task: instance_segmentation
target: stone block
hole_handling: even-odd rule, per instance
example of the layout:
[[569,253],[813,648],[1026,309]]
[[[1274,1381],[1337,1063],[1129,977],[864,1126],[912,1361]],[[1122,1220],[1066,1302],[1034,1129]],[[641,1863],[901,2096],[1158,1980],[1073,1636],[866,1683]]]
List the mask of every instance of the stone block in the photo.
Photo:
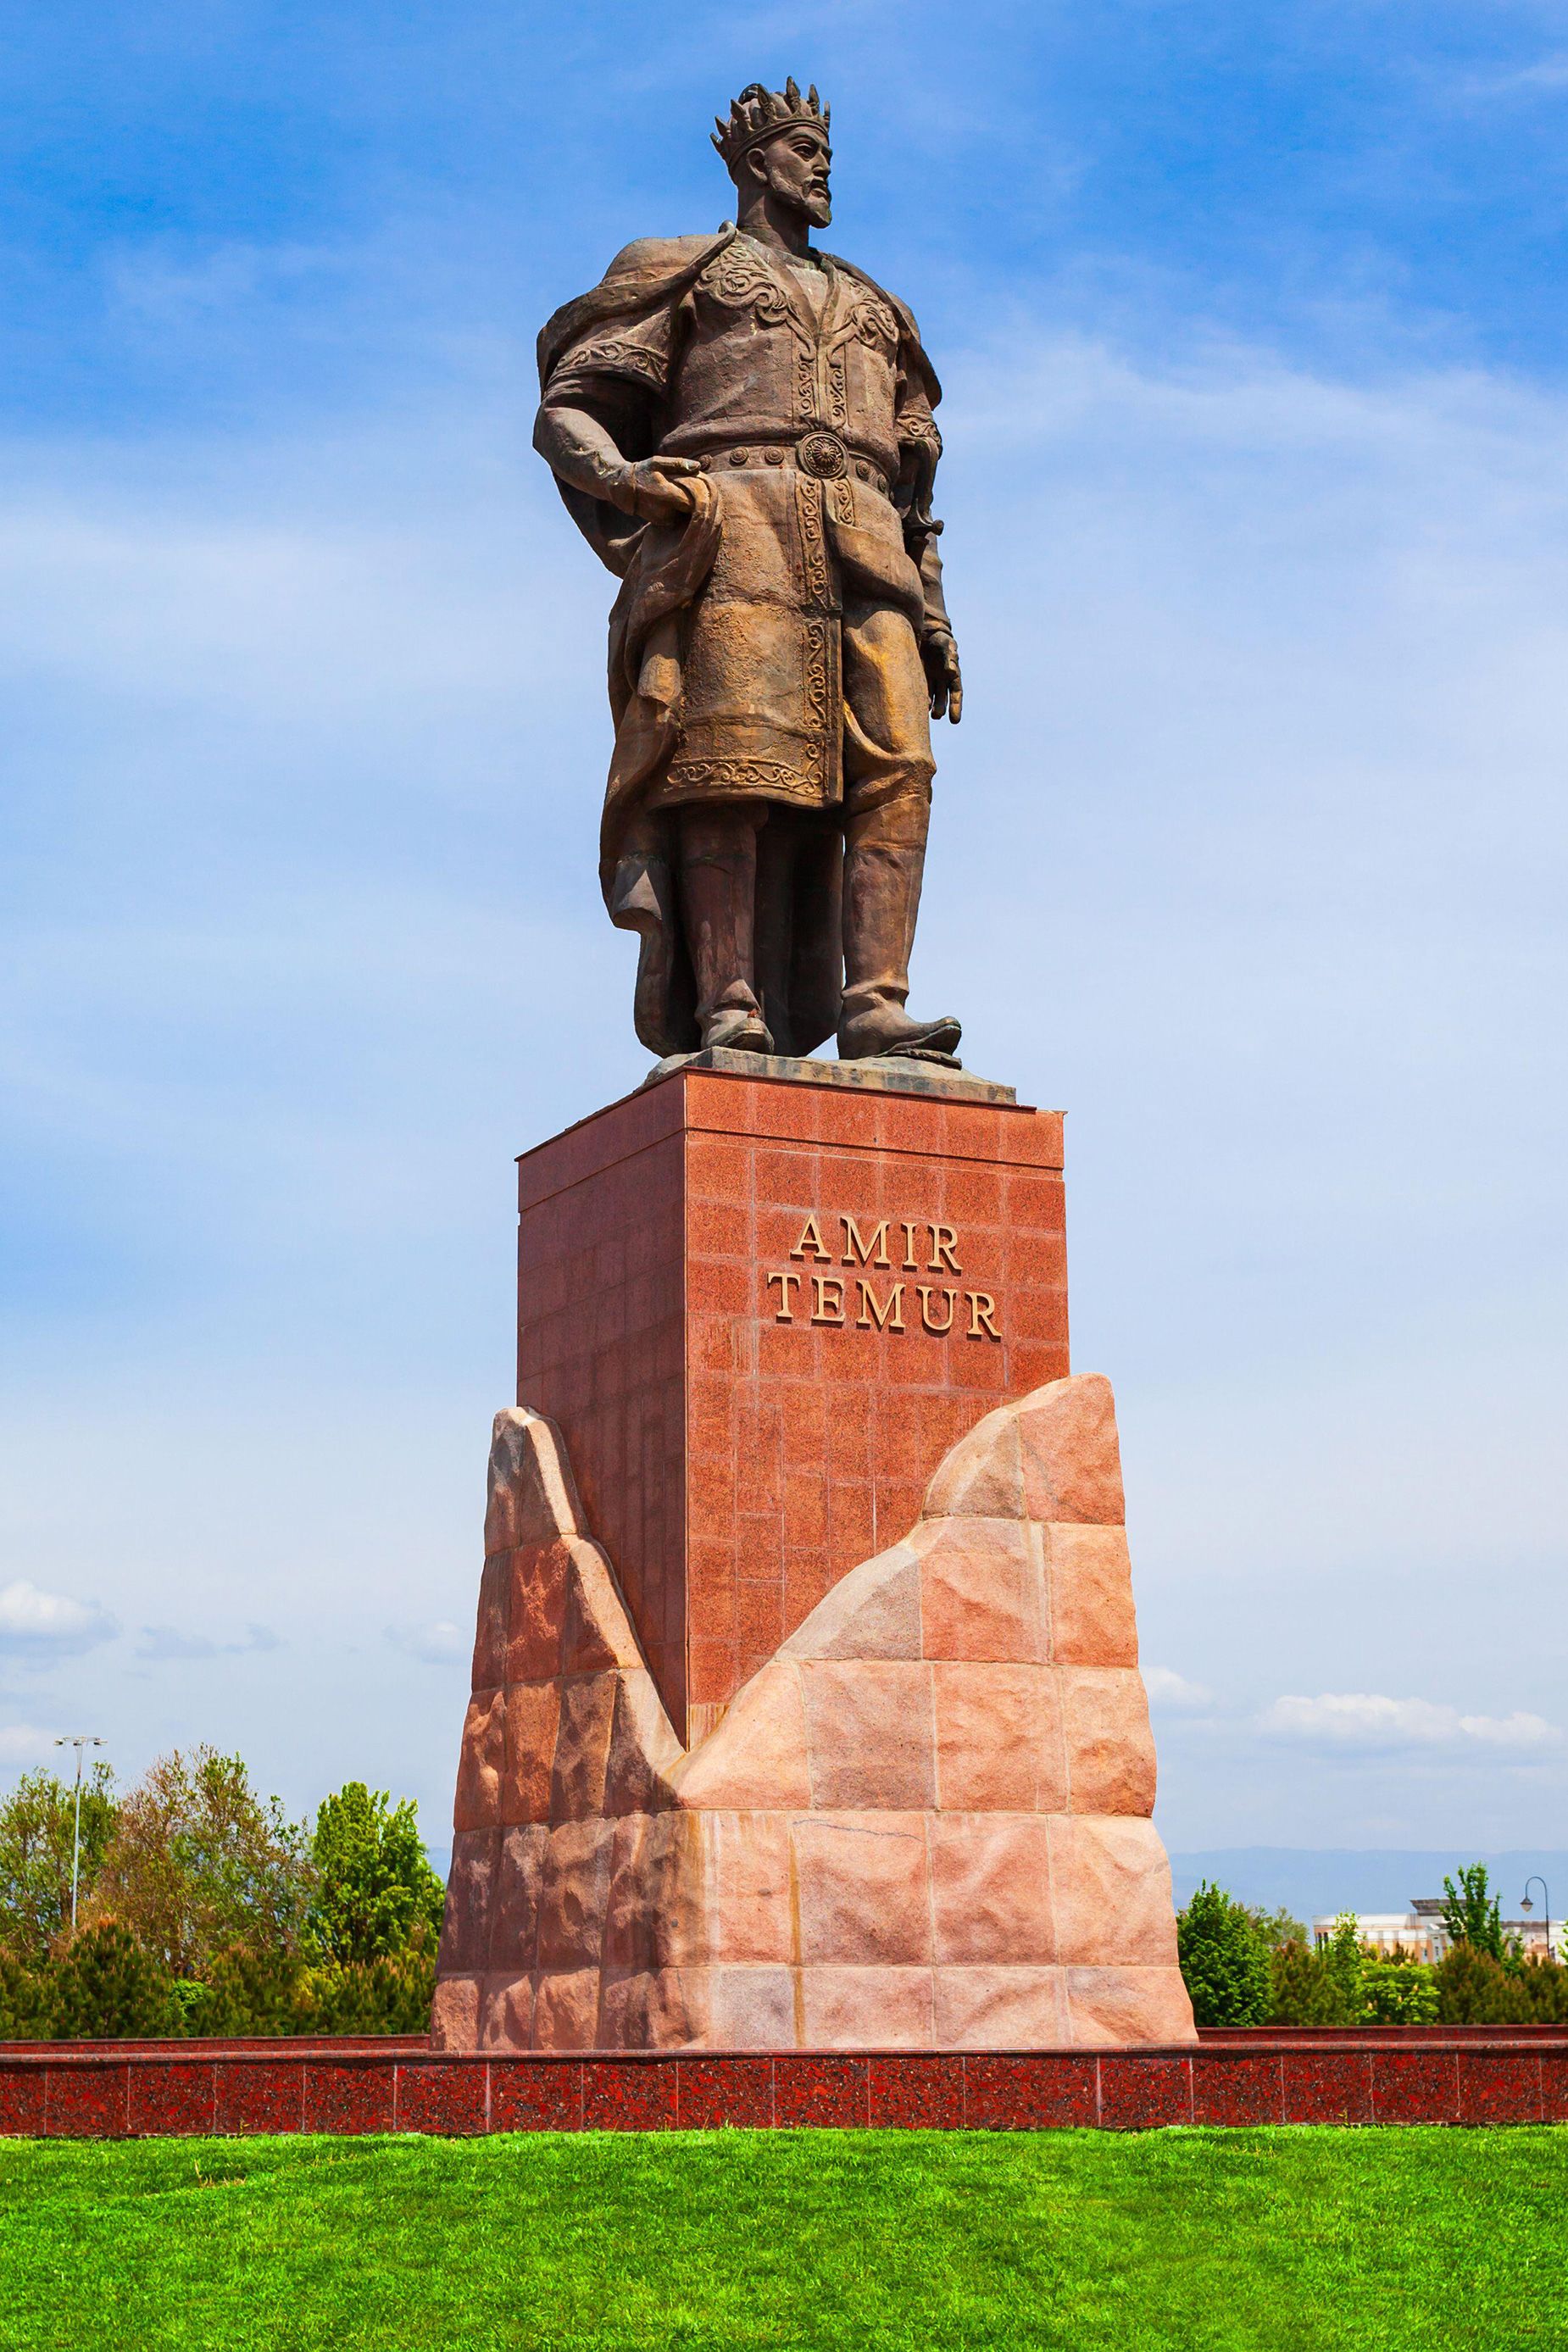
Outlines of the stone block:
[[488,1974],[481,1986],[478,2045],[482,2051],[510,2053],[524,2051],[532,2046],[534,1996],[532,1975],[500,1973]]
[[510,1564],[507,1590],[506,1681],[510,1682],[551,1680],[560,1673],[572,1558],[564,1538],[544,1544],[520,1548],[503,1555]]
[[551,1818],[557,1822],[580,1821],[604,1813],[610,1741],[619,1683],[616,1674],[600,1672],[563,1677],[560,1685],[560,1714],[555,1744],[550,1801]]
[[598,2047],[599,1969],[592,1968],[542,1973],[536,1980],[533,2020],[533,2048],[542,2051],[573,2051]]
[[1051,1816],[1050,1826],[1051,1873],[1057,1934],[1057,1958],[1068,1965],[1175,1969],[1175,1931],[1168,1859],[1152,1822],[1142,1819]]
[[913,1660],[921,1657],[921,1584],[919,1558],[910,1545],[902,1542],[851,1571],[821,1600],[798,1629],[783,1645],[783,1654],[802,1658],[837,1659]]
[[1036,1814],[938,1815],[928,1823],[934,1954],[937,1962],[1047,1967],[1057,1959],[1050,1820]]
[[1062,1667],[1059,1675],[1070,1809],[1074,1813],[1146,1816],[1152,1813],[1155,1793],[1155,1753],[1142,1680],[1134,1668]]
[[807,1731],[812,1802],[817,1809],[930,1808],[935,1803],[934,1732],[931,1670],[921,1663],[803,1660],[800,1670]]
[[792,2047],[795,2039],[794,1976],[787,1967],[773,1965],[720,1965],[709,1970],[709,2019],[706,2041],[710,2048],[774,2050]]
[[[432,2046],[438,2051],[469,2051],[478,2047],[479,2006],[482,1979],[478,1973],[464,1974],[442,1973],[436,1987],[430,2029]],[[297,2120],[291,2128],[300,2128]]]
[[609,1886],[615,1825],[603,1818],[567,1822],[552,1829],[543,1862],[536,1962],[541,1969],[568,1972],[598,1966]]
[[607,1814],[625,1814],[659,1809],[671,1803],[670,1778],[684,1754],[650,1674],[638,1666],[619,1673],[606,1769],[604,1804]]
[[1016,1410],[1021,1449],[1024,1508],[1036,1522],[1082,1522],[1119,1526],[1125,1521],[1125,1507],[1113,1399],[1110,1382],[1099,1375],[1079,1375],[1048,1383],[1025,1398]]
[[937,1769],[937,1803],[942,1811],[1048,1812],[1066,1810],[1068,1787],[1058,1677],[1052,1669],[1034,1664],[942,1662],[931,1667]]
[[1126,1534],[1123,1528],[1058,1522],[1044,1528],[1044,1538],[1051,1655],[1058,1663],[1080,1665],[1133,1667],[1138,1664],[1138,1643]]
[[975,1517],[923,1521],[910,1539],[921,1560],[923,1649],[926,1658],[1012,1664],[1043,1662],[1047,1655],[1044,1574],[1037,1532],[1019,1522]]
[[1063,1971],[1051,1967],[989,1965],[937,1967],[933,1974],[934,2040],[941,2048],[1000,2051],[1066,2047],[1070,2040]]
[[454,1829],[458,1832],[495,1827],[500,1822],[501,1774],[504,1768],[504,1691],[495,1689],[475,1693],[469,1703],[464,1727],[454,1811]]
[[502,1551],[487,1557],[481,1577],[470,1685],[476,1689],[499,1686],[507,1679],[507,1630],[511,1553]]
[[542,1822],[510,1827],[501,1833],[489,1927],[489,1962],[490,1969],[514,1975],[531,1970],[536,1964],[539,1918],[551,1833]]
[[931,2048],[934,2033],[931,1969],[921,1967],[818,1965],[801,1969],[801,2046],[814,2050]]
[[567,1609],[562,1645],[562,1672],[567,1675],[591,1674],[620,1667],[641,1667],[643,1664],[622,1600],[604,1552],[596,1543],[579,1538],[568,1542]]
[[501,1837],[499,1828],[455,1832],[438,1964],[441,1972],[481,1970],[488,1966],[490,1932]]
[[1079,2046],[1110,2046],[1141,2043],[1178,2044],[1194,2040],[1191,2004],[1178,1969],[1171,1963],[1143,1967],[1072,1967],[1064,1971],[1069,2042]]
[[714,1961],[729,1963],[787,1963],[794,1958],[792,1853],[789,1815],[776,1811],[705,1811],[676,1817],[694,1832],[700,1883],[700,1916],[708,1923],[708,1948]]
[[679,1802],[689,1809],[780,1808],[810,1807],[813,1791],[807,1764],[806,1727],[798,1663],[791,1658],[777,1658],[763,1667],[739,1693],[719,1727],[688,1757],[672,1777]]
[[889,1963],[929,1962],[931,1956],[931,1905],[926,1848],[927,1817],[922,1813],[867,1813],[796,1820],[793,1825],[799,1956],[802,1962]]
[[561,1702],[560,1684],[551,1681],[510,1684],[506,1690],[503,1779],[500,1801],[500,1818],[504,1825],[547,1822],[551,1816],[552,1780]]
[[927,1487],[922,1516],[928,1519],[962,1517],[1017,1520],[1025,1517],[1026,1507],[1017,1409],[1003,1407],[986,1414],[946,1455]]
[[545,1542],[556,1535],[576,1533],[579,1509],[573,1476],[554,1424],[528,1407],[505,1408],[494,1417],[489,1469],[485,1540],[486,1554]]

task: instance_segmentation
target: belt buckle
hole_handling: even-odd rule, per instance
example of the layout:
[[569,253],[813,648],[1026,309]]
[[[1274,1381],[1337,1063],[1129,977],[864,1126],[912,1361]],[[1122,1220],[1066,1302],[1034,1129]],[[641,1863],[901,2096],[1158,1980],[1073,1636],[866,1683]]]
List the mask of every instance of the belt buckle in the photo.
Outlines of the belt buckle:
[[818,429],[804,436],[798,445],[797,460],[801,470],[812,478],[824,481],[838,480],[847,477],[849,469],[848,454],[844,444],[835,433]]

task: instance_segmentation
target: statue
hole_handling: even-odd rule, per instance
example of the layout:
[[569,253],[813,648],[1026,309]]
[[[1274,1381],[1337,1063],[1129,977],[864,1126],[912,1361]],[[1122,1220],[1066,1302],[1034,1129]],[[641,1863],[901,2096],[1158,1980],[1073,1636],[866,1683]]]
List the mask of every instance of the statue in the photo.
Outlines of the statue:
[[620,252],[597,287],[556,312],[539,338],[542,398],[534,437],[580,530],[621,583],[610,618],[609,685],[616,735],[601,831],[601,881],[612,922],[641,935],[635,1010],[638,1038],[660,1056],[710,1047],[802,1055],[835,1034],[841,1058],[896,1055],[953,1064],[960,1024],[913,1019],[905,1010],[931,796],[931,719],[962,713],[960,665],[944,603],[931,494],[942,444],[932,413],[941,393],[909,309],[860,270],[809,244],[831,218],[829,110],[790,80],[782,93],[750,85],[712,141],[737,184],[737,218],[712,236],[637,240]]

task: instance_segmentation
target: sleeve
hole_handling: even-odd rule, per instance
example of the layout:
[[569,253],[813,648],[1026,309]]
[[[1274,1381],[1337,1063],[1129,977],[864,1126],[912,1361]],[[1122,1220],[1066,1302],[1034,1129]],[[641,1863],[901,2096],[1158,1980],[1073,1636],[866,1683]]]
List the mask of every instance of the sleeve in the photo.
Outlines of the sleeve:
[[926,380],[930,370],[908,363],[909,355],[902,352],[897,383],[895,425],[900,454],[900,496],[906,544],[920,571],[924,593],[923,635],[952,631],[943,593],[939,542],[942,526],[931,510],[935,475],[942,446]]
[[640,314],[618,319],[567,345],[552,366],[544,389],[546,399],[561,398],[606,377],[633,385],[656,397],[662,396],[668,384],[675,338],[675,305],[661,304]]

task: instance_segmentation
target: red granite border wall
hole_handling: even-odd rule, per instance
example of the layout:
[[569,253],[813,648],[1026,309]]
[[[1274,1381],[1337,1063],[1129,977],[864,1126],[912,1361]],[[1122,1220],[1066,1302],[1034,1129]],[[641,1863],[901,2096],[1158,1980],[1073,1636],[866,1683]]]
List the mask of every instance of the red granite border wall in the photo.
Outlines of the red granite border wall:
[[65,2137],[404,2132],[458,2137],[518,2130],[775,2128],[1143,2129],[1176,2124],[1229,2127],[1282,2123],[1520,2125],[1568,2120],[1568,2032],[1440,2027],[1412,2041],[1351,2031],[1316,2036],[1315,2047],[1290,2034],[1216,2035],[1191,2047],[995,2053],[838,2052],[446,2055],[413,2039],[381,2047],[358,2042],[93,2046],[28,2044],[0,2045],[0,2137]]

